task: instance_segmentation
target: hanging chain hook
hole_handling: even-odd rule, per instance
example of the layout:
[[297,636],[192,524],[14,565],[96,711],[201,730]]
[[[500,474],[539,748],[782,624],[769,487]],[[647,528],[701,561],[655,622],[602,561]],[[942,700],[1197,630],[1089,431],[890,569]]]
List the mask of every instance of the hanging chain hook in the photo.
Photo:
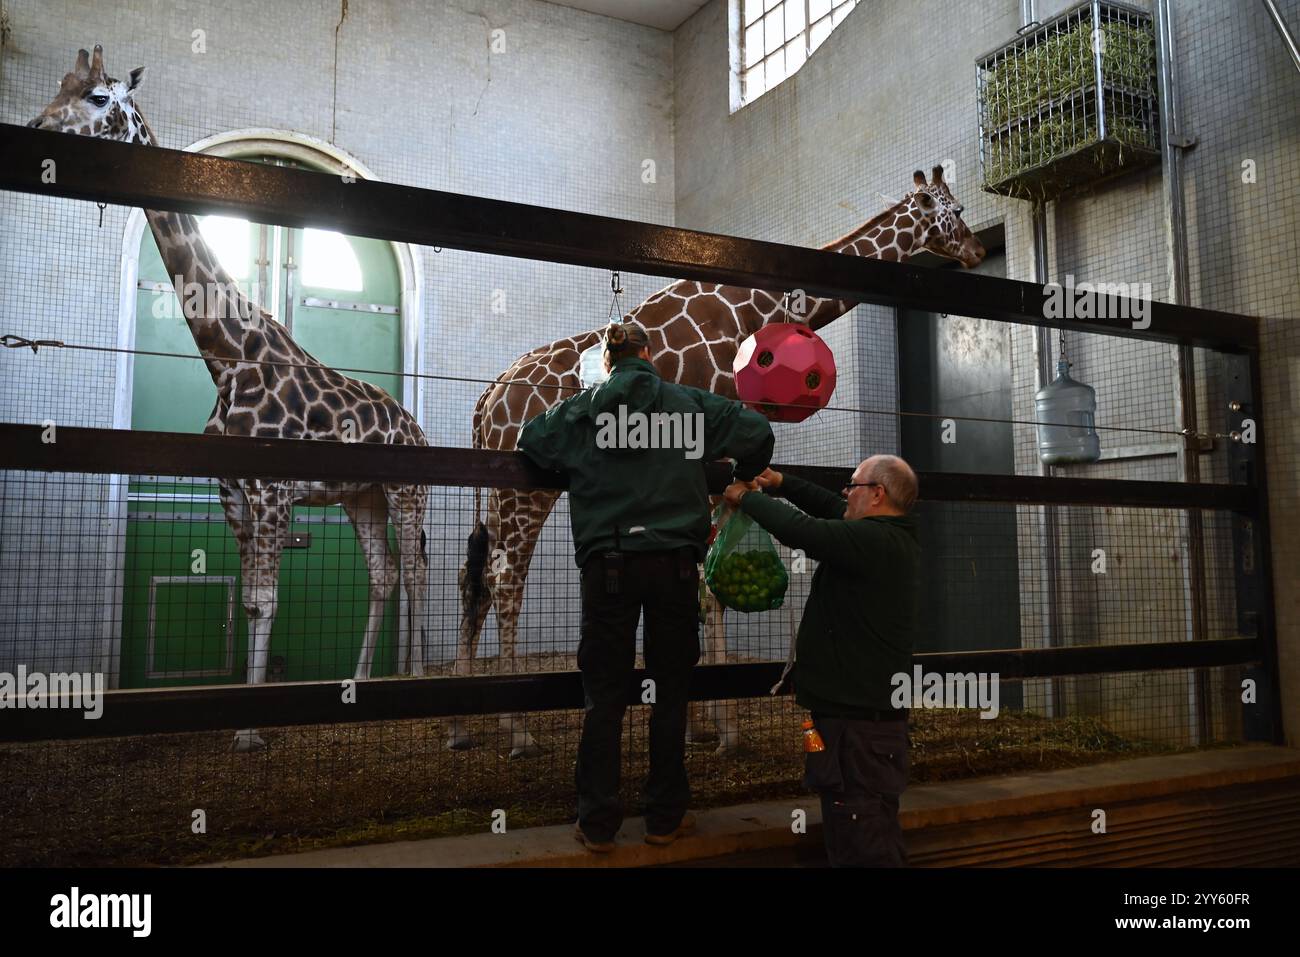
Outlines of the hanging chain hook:
[[100,202],[96,203],[99,209],[99,228],[103,229],[103,220],[104,212],[107,204]]
[[612,295],[609,310],[607,316],[607,322],[612,322],[616,313],[621,321],[628,321],[619,299],[624,291],[621,284],[621,277],[619,271],[615,270],[611,272],[610,286]]

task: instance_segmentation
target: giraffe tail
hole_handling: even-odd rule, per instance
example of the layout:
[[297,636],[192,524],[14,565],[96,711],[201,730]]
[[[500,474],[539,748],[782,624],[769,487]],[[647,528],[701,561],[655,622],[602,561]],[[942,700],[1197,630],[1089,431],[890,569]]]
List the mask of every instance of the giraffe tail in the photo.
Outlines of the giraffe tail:
[[[462,609],[462,640],[471,644],[476,637],[485,617],[491,588],[486,575],[491,549],[491,534],[482,519],[482,488],[474,486],[474,526],[468,538],[466,561],[460,572],[460,586]],[[473,412],[471,446],[475,449],[485,448],[482,426],[485,405],[491,392],[491,386],[480,395]]]
[[467,637],[476,636],[482,623],[490,590],[486,575],[491,543],[490,533],[484,523],[479,520],[468,538],[466,561],[461,571],[460,582],[463,634]]

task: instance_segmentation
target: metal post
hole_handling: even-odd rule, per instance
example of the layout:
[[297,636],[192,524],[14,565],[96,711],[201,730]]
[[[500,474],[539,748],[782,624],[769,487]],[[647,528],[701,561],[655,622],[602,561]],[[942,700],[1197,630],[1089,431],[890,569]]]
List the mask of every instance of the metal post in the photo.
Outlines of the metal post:
[[1103,85],[1104,81],[1102,66],[1103,62],[1102,53],[1102,46],[1104,38],[1101,28],[1101,13],[1100,0],[1092,0],[1091,8],[1092,24],[1092,41],[1095,93],[1098,128],[1098,138],[1104,140],[1107,134],[1107,127],[1105,113],[1105,103]]
[[[1167,275],[1170,301],[1185,305],[1190,295],[1182,165],[1182,143],[1186,142],[1181,127],[1176,69],[1175,39],[1168,0],[1157,0],[1155,7],[1158,78],[1161,107],[1161,137],[1164,207],[1169,228],[1166,235]],[[1187,510],[1182,528],[1184,569],[1183,592],[1188,640],[1201,641],[1207,639],[1204,534],[1202,516],[1198,510]],[[1199,432],[1196,387],[1195,350],[1188,346],[1172,346],[1176,372],[1175,416],[1181,428]],[[1197,737],[1193,744],[1207,743],[1214,734],[1209,706],[1211,691],[1208,673],[1199,672],[1189,694],[1190,717]],[[1193,437],[1183,437],[1177,445],[1180,481],[1199,482],[1199,442]]]
[[1300,51],[1274,0],[1263,0],[1264,5],[1281,37],[1296,68],[1300,71]]
[[[1047,647],[1059,647],[1061,643],[1060,591],[1059,582],[1059,523],[1056,505],[1044,505],[1040,539],[1047,578],[1047,609],[1045,643]],[[1046,203],[1034,202],[1032,213],[1034,240],[1034,282],[1044,285],[1049,282]],[[1052,381],[1051,329],[1041,325],[1035,332],[1034,341],[1037,390],[1045,386]],[[1060,679],[1053,679],[1049,685],[1046,711],[1049,716],[1056,716],[1061,698]],[[1022,28],[1036,21],[1034,0],[1021,0]],[[1039,473],[1050,478],[1051,467],[1039,462]]]
[[[1255,532],[1253,539],[1259,571],[1259,599],[1257,625],[1257,634],[1264,666],[1268,673],[1270,683],[1268,717],[1271,726],[1273,744],[1282,745],[1286,742],[1281,703],[1281,676],[1278,656],[1276,625],[1274,613],[1274,589],[1264,440],[1261,435],[1254,445],[1253,479],[1257,498],[1255,516]],[[1249,354],[1251,405],[1249,410],[1257,417],[1262,409],[1262,375],[1259,349],[1252,349]]]

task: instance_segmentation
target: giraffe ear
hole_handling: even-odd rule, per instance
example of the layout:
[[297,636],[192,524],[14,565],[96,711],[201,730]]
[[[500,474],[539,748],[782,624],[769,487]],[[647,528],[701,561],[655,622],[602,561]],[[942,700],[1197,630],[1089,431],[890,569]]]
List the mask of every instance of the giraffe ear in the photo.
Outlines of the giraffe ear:
[[140,86],[144,78],[146,72],[146,68],[142,66],[132,70],[129,75],[128,88],[128,92],[132,92]]
[[919,191],[916,195],[917,202],[922,214],[927,215],[934,213],[937,208],[937,203],[933,197],[929,192]]

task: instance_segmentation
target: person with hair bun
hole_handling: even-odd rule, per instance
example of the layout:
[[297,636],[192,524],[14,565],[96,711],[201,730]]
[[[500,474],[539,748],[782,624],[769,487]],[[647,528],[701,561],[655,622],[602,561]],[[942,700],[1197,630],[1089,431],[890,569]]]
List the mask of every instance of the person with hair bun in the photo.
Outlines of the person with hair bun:
[[[517,447],[540,467],[566,473],[576,562],[581,569],[581,634],[577,660],[584,687],[585,712],[575,774],[579,813],[574,835],[593,853],[611,852],[624,817],[619,787],[623,716],[632,697],[638,621],[644,612],[644,661],[653,689],[649,727],[649,774],[642,793],[647,843],[666,846],[694,825],[684,756],[689,679],[700,656],[698,563],[704,559],[711,522],[705,465],[723,458],[735,459],[734,477],[750,481],[769,465],[775,437],[767,420],[740,403],[701,389],[663,381],[652,363],[647,332],[638,323],[614,322],[604,332],[603,363],[609,379],[550,408],[524,425]],[[646,422],[660,441],[645,442]]]

